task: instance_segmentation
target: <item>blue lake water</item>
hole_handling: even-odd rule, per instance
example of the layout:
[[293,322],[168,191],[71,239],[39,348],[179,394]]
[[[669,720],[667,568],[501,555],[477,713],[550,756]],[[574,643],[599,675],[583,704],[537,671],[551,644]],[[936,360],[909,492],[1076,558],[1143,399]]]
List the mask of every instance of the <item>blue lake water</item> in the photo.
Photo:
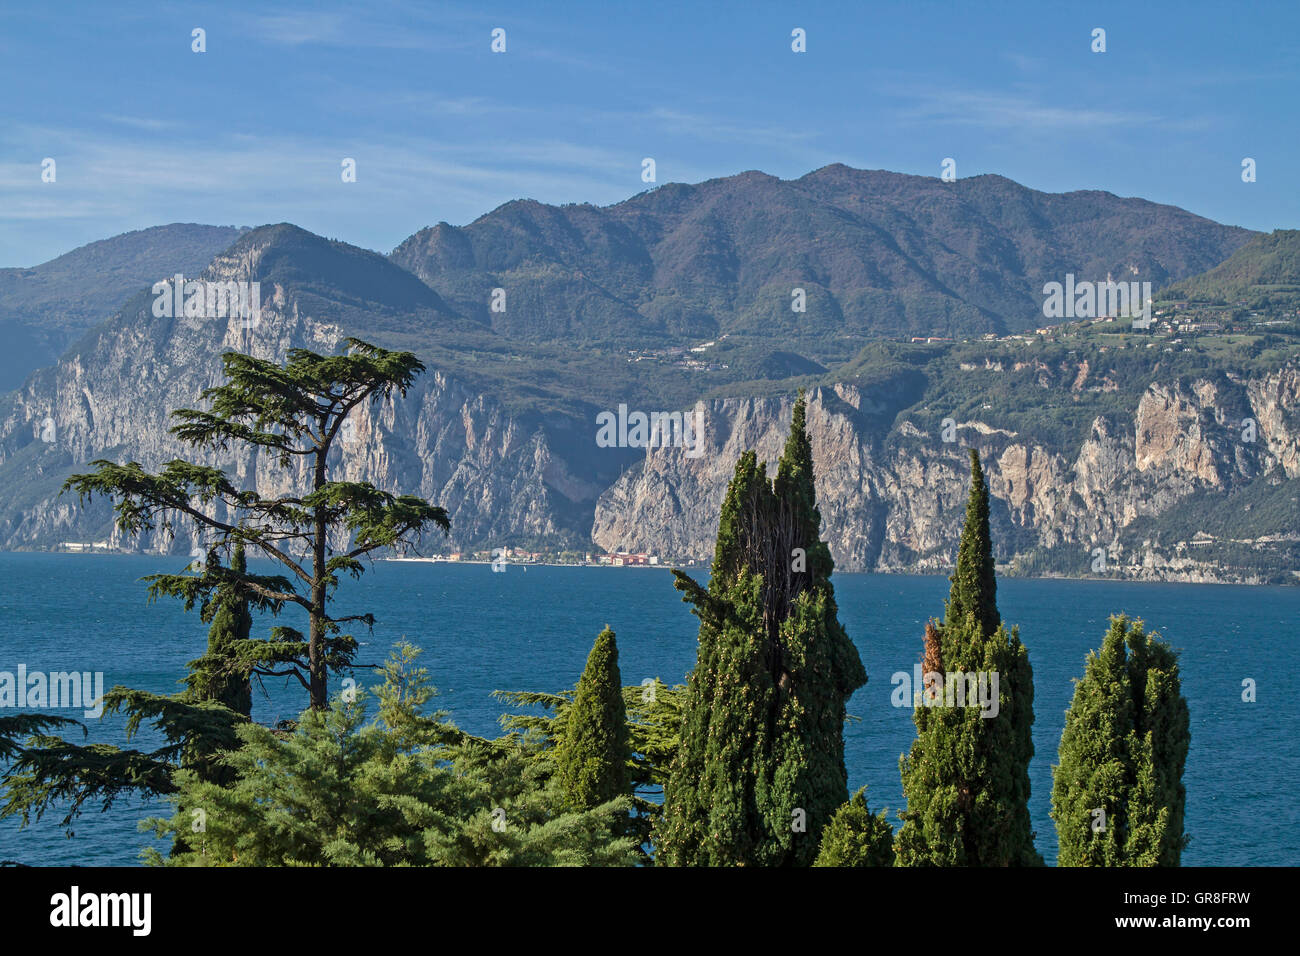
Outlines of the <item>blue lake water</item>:
[[[1006,623],[1019,625],[1034,668],[1036,694],[1031,808],[1038,846],[1050,863],[1056,859],[1055,832],[1050,817],[1051,771],[1074,678],[1081,675],[1086,654],[1101,643],[1111,612],[1141,618],[1180,650],[1183,687],[1191,712],[1192,742],[1186,770],[1188,847],[1184,865],[1300,865],[1300,676],[1292,669],[1300,624],[1300,588],[1001,579],[998,604]],[[424,650],[422,659],[440,693],[435,703],[470,733],[496,735],[502,706],[488,695],[495,689],[556,691],[574,685],[595,636],[606,623],[617,632],[624,684],[652,677],[679,683],[695,661],[697,623],[663,569],[513,567],[496,575],[485,565],[381,563],[339,590],[341,613],[374,612],[378,621],[357,662],[380,662],[394,641],[405,638]],[[205,646],[207,627],[170,601],[149,606],[140,576],[179,569],[185,559],[0,553],[0,670],[103,671],[106,687],[118,684],[159,692],[174,692],[186,666]],[[897,809],[902,801],[898,762],[915,736],[910,709],[891,706],[891,675],[920,661],[924,621],[941,615],[949,581],[941,576],[835,575],[841,619],[859,649],[871,680],[851,699],[845,735],[850,788],[867,784],[870,805]],[[152,838],[137,829],[138,820],[167,811],[157,803],[119,806],[105,815],[90,807],[67,838],[55,817],[21,830],[16,819],[0,820],[0,859],[45,865],[132,865]],[[296,714],[305,701],[298,683],[276,680],[255,697],[254,718],[266,722]],[[121,720],[89,721],[92,739],[121,742]],[[1257,683],[1257,702],[1242,701],[1242,681],[1248,677]]]

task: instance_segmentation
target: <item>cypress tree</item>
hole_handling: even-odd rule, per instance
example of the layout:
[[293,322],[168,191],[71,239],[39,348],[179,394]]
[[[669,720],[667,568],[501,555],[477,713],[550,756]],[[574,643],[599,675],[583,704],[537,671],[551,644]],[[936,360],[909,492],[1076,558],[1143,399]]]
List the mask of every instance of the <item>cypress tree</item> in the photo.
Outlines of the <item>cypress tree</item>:
[[562,736],[556,750],[557,776],[566,801],[573,810],[589,810],[630,792],[629,766],[630,752],[626,712],[619,668],[615,633],[606,626],[597,638],[589,655],[572,703],[567,709]]
[[689,680],[679,748],[665,791],[664,811],[656,829],[657,861],[673,865],[810,865],[815,857],[824,826],[848,797],[842,733],[847,698],[867,680],[859,656],[839,622],[830,578],[834,563],[821,535],[803,393],[795,404],[790,434],[773,482],[753,452],[742,454],[722,507],[711,578],[706,590],[679,571],[675,582],[700,619],[698,660]]
[[[188,688],[177,697],[180,702],[191,704],[216,703],[228,708],[244,720],[251,719],[252,701],[251,673],[258,659],[258,650],[266,642],[251,639],[252,619],[248,599],[241,594],[236,583],[247,574],[245,550],[241,541],[235,545],[228,569],[228,580],[217,589],[201,611],[201,619],[210,622],[205,655],[189,662],[189,672],[182,682]],[[218,760],[221,751],[229,747],[228,733],[210,735],[196,728],[185,737],[180,766],[194,770],[202,779],[219,784],[229,783],[233,779],[231,770]]]
[[[971,491],[944,623],[927,625],[925,648],[927,669],[941,661],[936,685],[923,687],[913,715],[918,732],[910,753],[901,759],[900,767],[907,806],[895,845],[899,866],[982,866],[1041,865],[1043,859],[1034,849],[1028,806],[1030,791],[1028,768],[1032,753],[1033,692],[1032,671],[1016,627],[1008,632],[997,609],[987,487],[976,451],[971,450]],[[962,675],[982,674],[987,688],[987,705],[949,706],[946,686],[965,691],[970,687]],[[993,693],[993,676],[998,680],[996,698]]]
[[[628,759],[627,787],[619,796],[631,795],[632,816],[629,825],[641,863],[653,864],[653,827],[662,809],[662,796],[672,762],[678,751],[685,685],[669,686],[657,679],[621,688],[626,724]],[[506,691],[494,691],[493,696],[512,704],[544,709],[547,713],[513,713],[502,716],[501,723],[507,730],[518,733],[521,739],[538,742],[531,758],[544,766],[549,782],[555,782],[557,792],[563,793],[557,768],[557,756],[565,738],[569,715],[577,693],[576,688],[558,693]],[[561,797],[557,805],[566,806],[571,802]]]
[[850,801],[838,809],[823,832],[819,853],[813,865],[819,867],[887,867],[894,866],[893,831],[883,812],[873,815],[868,807],[865,796],[866,787],[861,787]]
[[1114,617],[1100,650],[1089,654],[1083,679],[1077,681],[1061,740],[1058,765],[1054,768],[1053,813],[1060,848],[1059,866],[1177,866],[1188,838],[1183,833],[1185,789],[1181,778],[1190,741],[1190,724],[1187,703],[1181,694],[1177,656],[1169,646],[1123,615]]
[[968,613],[975,617],[982,635],[986,637],[994,632],[1000,623],[1000,616],[996,604],[996,581],[989,520],[988,490],[977,451],[970,448],[971,475],[964,529],[960,540],[955,571],[950,580],[952,585],[946,607],[945,624],[950,627],[964,627]]
[[[183,681],[189,687],[182,699],[194,702],[206,700],[220,703],[246,718],[251,716],[252,696],[251,680],[252,664],[241,664],[239,652],[250,638],[252,619],[247,599],[239,594],[232,581],[219,589],[202,614],[210,623],[206,653],[189,664],[190,672]],[[244,545],[241,541],[235,546],[228,570],[242,579],[247,570]]]

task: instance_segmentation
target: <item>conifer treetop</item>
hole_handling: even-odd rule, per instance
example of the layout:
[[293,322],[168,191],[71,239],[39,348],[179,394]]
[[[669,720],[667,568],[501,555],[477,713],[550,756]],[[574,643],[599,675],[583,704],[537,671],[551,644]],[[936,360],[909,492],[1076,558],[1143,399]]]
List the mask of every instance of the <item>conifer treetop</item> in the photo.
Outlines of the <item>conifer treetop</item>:
[[1111,617],[1110,627],[1100,649],[1089,654],[1066,716],[1059,749],[1059,763],[1053,769],[1052,815],[1058,833],[1059,866],[1178,866],[1189,837],[1184,833],[1185,789],[1181,780],[1190,741],[1190,722],[1186,700],[1181,693],[1176,652],[1156,634],[1146,634],[1142,622],[1120,615]]
[[834,564],[829,549],[821,539],[821,516],[816,499],[815,476],[811,441],[807,431],[806,414],[807,401],[805,391],[800,389],[793,409],[791,429],[778,464],[774,485],[778,498],[791,509],[790,519],[796,541],[807,553],[808,582],[828,587]]
[[843,727],[847,698],[868,679],[859,654],[838,620],[832,585],[830,551],[820,536],[811,447],[806,426],[806,401],[802,393],[795,403],[790,434],[772,480],[753,450],[741,455],[721,509],[713,572],[706,590],[684,573],[675,572],[675,583],[700,619],[699,652],[685,695],[680,740],[655,833],[656,861],[672,865],[809,865],[816,858],[822,829],[849,796],[843,757]]
[[996,603],[996,579],[989,520],[989,492],[977,451],[973,447],[970,451],[971,467],[971,480],[964,527],[960,541],[955,571],[950,579],[952,585],[946,607],[945,626],[963,627],[968,616],[973,614],[984,638],[993,635],[1001,622]]
[[606,625],[595,641],[565,717],[564,732],[556,753],[558,775],[566,800],[573,809],[587,810],[628,794],[630,789],[628,732],[615,633]]

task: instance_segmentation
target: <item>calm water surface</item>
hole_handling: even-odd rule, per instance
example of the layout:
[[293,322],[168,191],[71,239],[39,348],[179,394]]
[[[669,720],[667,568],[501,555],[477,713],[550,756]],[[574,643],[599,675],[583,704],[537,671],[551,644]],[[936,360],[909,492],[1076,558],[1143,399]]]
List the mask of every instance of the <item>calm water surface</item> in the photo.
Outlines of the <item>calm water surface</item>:
[[[1007,624],[1018,624],[1034,668],[1036,693],[1031,810],[1039,847],[1051,863],[1057,852],[1050,817],[1051,771],[1073,685],[1088,651],[1100,644],[1112,611],[1141,618],[1180,650],[1183,687],[1192,714],[1192,745],[1184,778],[1188,793],[1186,828],[1193,838],[1184,865],[1295,865],[1300,863],[1300,705],[1300,679],[1293,665],[1300,626],[1300,588],[1002,579],[998,605]],[[624,684],[655,676],[679,683],[695,661],[697,623],[663,569],[511,567],[501,575],[482,565],[378,563],[360,580],[342,585],[340,611],[372,611],[379,620],[357,660],[378,663],[402,637],[417,645],[439,693],[436,703],[472,734],[496,735],[502,706],[488,696],[495,689],[556,691],[574,685],[595,636],[605,624],[617,631]],[[205,645],[206,627],[171,601],[148,605],[141,575],[178,569],[185,559],[0,553],[0,669],[104,671],[106,686],[120,684],[167,694]],[[872,808],[901,806],[898,761],[915,736],[910,710],[891,706],[891,675],[919,661],[924,621],[942,614],[946,577],[836,574],[834,580],[843,623],[859,649],[871,680],[850,701],[845,740],[851,790],[866,783]],[[152,838],[137,831],[138,820],[167,811],[158,804],[135,804],[82,815],[71,838],[50,818],[23,830],[14,819],[0,821],[0,859],[39,864],[134,864]],[[305,704],[300,686],[277,679],[255,699],[254,718],[265,722],[294,715]],[[121,720],[89,721],[92,739],[121,742]],[[1257,703],[1242,702],[1243,679],[1257,681]]]

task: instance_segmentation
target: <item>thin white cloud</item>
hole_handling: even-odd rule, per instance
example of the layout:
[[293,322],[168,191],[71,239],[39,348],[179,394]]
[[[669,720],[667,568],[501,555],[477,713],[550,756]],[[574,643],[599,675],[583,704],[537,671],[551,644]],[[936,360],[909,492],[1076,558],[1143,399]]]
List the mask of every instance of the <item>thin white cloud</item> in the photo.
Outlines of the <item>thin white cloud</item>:
[[151,131],[158,131],[175,128],[177,124],[173,122],[161,120],[155,118],[131,116],[116,114],[101,114],[101,118],[109,122],[137,129]]
[[813,129],[794,123],[782,126],[769,126],[739,123],[714,116],[659,107],[650,111],[649,117],[659,122],[663,127],[695,136],[719,141],[747,143],[756,145],[789,147],[796,144],[808,142],[818,134]]
[[1048,64],[1046,60],[1012,51],[1003,51],[1003,57],[1023,73],[1041,73]]
[[253,16],[249,36],[263,43],[292,47],[317,46],[398,50],[418,50],[441,51],[469,48],[480,39],[485,50],[490,39],[487,33],[470,37],[465,16],[444,15],[430,18],[428,10],[398,4],[371,2],[365,8],[345,13],[312,9]]
[[1158,115],[1138,111],[1089,107],[1073,107],[1044,104],[1027,95],[1022,95],[951,89],[918,90],[905,88],[896,94],[901,98],[910,99],[910,103],[897,112],[901,118],[923,123],[942,122],[995,129],[1074,130],[1091,130],[1105,128],[1149,126],[1163,123],[1164,119]]
[[[588,201],[614,203],[640,190],[640,157],[600,147],[558,140],[516,141],[499,144],[418,142],[341,149],[338,143],[266,138],[238,141],[222,136],[157,143],[108,140],[66,130],[28,130],[36,140],[61,141],[57,183],[41,183],[39,162],[0,164],[0,223],[49,219],[174,220],[182,213],[202,220],[297,221],[312,215],[320,219],[364,194],[367,203],[390,214],[424,209],[428,225],[441,219],[466,222],[509,200],[526,196],[549,202]],[[357,159],[357,188],[340,180],[342,157]],[[406,236],[391,236],[390,248]]]
[[295,47],[310,44],[339,45],[349,42],[344,19],[341,14],[317,12],[304,12],[255,17],[252,21],[250,35],[264,42]]

